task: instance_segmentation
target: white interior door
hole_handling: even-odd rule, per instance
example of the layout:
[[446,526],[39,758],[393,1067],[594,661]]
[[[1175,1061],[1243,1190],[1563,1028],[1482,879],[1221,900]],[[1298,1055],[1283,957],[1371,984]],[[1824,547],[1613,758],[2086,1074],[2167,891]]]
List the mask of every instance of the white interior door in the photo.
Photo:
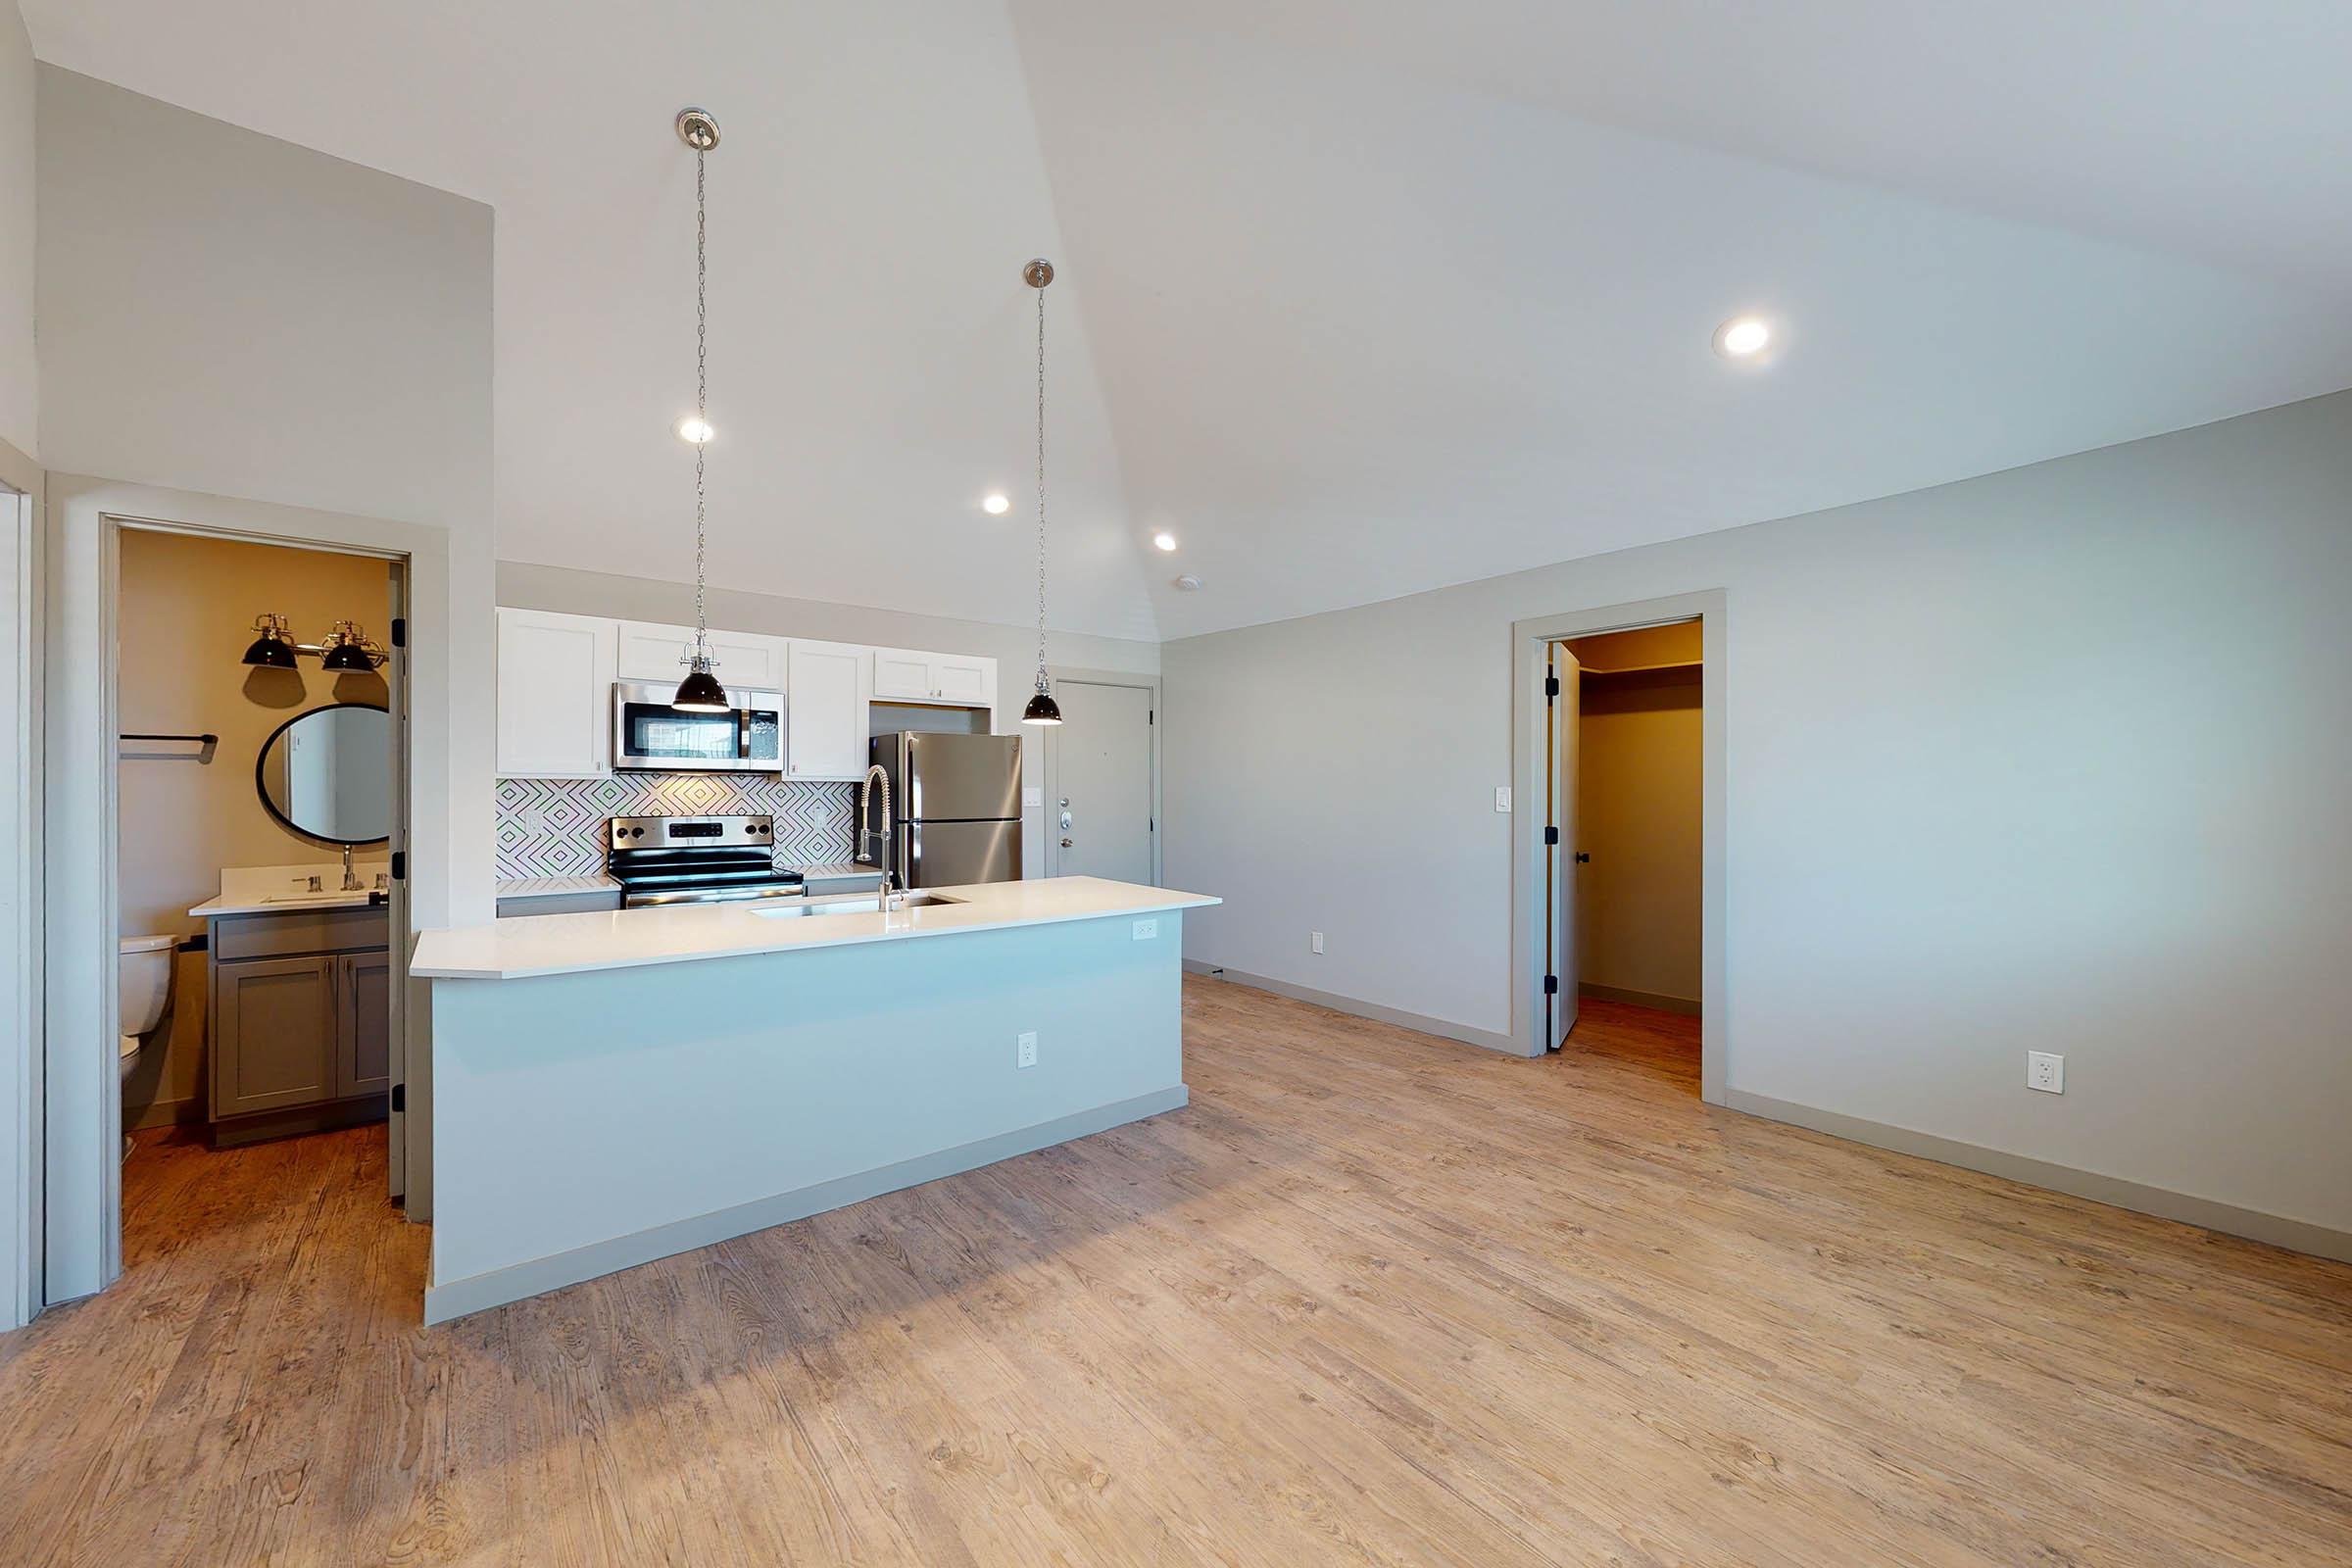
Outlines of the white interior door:
[[1048,875],[1087,875],[1145,885],[1154,884],[1153,852],[1152,749],[1156,724],[1150,688],[1064,680],[1054,689],[1065,722],[1048,731],[1051,759],[1047,809]]
[[1551,651],[1551,674],[1557,689],[1548,706],[1551,718],[1550,808],[1546,823],[1557,831],[1547,834],[1548,868],[1550,943],[1548,974],[1553,977],[1552,992],[1547,998],[1547,1048],[1558,1049],[1575,1025],[1578,1013],[1577,938],[1577,808],[1581,719],[1581,665],[1565,645],[1553,644]]

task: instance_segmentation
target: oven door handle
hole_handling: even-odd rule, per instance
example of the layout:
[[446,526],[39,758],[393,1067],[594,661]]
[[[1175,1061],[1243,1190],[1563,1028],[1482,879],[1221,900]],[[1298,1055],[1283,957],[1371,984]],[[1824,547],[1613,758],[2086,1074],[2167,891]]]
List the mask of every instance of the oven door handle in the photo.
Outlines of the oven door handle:
[[805,887],[749,887],[737,889],[682,889],[636,892],[624,895],[624,907],[644,907],[679,904],[705,904],[734,902],[804,900],[808,897]]

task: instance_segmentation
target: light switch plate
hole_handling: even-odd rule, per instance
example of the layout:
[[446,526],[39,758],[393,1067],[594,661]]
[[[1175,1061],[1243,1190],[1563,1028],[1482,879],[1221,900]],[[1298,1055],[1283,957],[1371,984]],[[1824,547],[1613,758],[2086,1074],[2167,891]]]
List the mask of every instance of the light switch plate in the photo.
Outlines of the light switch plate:
[[1156,939],[1158,929],[1156,917],[1135,920],[1133,924],[1133,940],[1139,941]]
[[1512,791],[1510,787],[1496,787],[1494,794],[1494,810],[1498,813],[1509,813],[1512,808]]
[[1320,931],[1310,931],[1310,943],[1311,953],[1315,955],[1322,955],[1324,951],[1324,933]]
[[2030,1051],[2028,1054],[2027,1087],[2032,1090],[2055,1094],[2064,1093],[2064,1055],[2056,1054]]

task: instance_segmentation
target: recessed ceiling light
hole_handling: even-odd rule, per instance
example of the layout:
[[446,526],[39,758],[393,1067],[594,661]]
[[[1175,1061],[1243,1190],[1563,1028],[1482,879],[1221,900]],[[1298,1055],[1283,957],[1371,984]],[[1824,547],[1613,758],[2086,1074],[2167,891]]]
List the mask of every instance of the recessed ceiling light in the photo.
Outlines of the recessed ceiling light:
[[1201,579],[1190,573],[1181,575],[1173,579],[1173,586],[1181,591],[1190,592],[1199,590],[1201,586]]
[[1008,498],[1001,493],[991,493],[982,501],[982,508],[988,514],[999,515],[1005,514],[1009,509],[1010,504]]
[[1770,344],[1773,334],[1768,322],[1756,317],[1739,317],[1723,322],[1714,334],[1713,345],[1718,354],[1728,358],[1749,358],[1759,353]]
[[695,416],[687,416],[679,421],[676,427],[677,433],[683,440],[698,445],[707,443],[712,439],[714,432],[713,428],[708,420]]
[[1154,534],[1152,542],[1157,549],[1163,552],[1174,552],[1178,547],[1177,539],[1171,532],[1161,531]]

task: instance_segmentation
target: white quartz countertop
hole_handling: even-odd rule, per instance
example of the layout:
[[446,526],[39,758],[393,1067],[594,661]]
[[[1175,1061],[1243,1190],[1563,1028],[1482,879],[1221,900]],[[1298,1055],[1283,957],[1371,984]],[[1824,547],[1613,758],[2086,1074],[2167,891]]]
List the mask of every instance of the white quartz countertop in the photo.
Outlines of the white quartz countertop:
[[241,897],[218,896],[190,908],[189,915],[201,918],[246,914],[293,912],[307,910],[365,907],[369,904],[369,892],[346,893],[327,891],[322,893]]
[[970,931],[1185,909],[1220,904],[1212,897],[1086,877],[1073,877],[921,890],[916,895],[954,901],[901,908],[886,915],[878,911],[783,917],[764,916],[744,904],[682,905],[622,910],[511,917],[484,925],[428,931],[419,935],[410,968],[413,976],[434,979],[512,979],[793,951],[807,948],[940,937]]
[[612,892],[618,889],[619,883],[609,875],[596,874],[579,876],[555,876],[505,878],[497,880],[494,896],[500,900],[566,897]]

